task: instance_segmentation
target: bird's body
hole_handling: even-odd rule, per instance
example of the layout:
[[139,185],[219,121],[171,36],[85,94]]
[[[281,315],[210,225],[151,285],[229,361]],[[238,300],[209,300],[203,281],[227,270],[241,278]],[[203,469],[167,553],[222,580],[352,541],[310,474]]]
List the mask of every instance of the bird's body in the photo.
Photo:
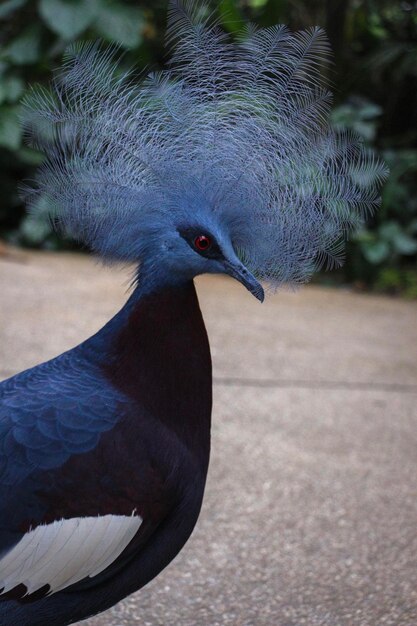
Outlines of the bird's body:
[[133,262],[137,267],[134,292],[125,307],[97,335],[57,358],[0,384],[0,626],[62,626],[102,611],[150,581],[178,553],[192,531],[201,506],[209,458],[211,398],[211,366],[208,342],[193,284],[195,275],[222,272],[241,282],[260,302],[265,298],[261,281],[271,286],[305,281],[322,262],[338,261],[341,237],[379,202],[377,187],[386,170],[351,134],[336,135],[328,125],[330,96],[320,80],[320,67],[329,53],[325,37],[319,27],[293,34],[284,25],[261,30],[249,26],[237,42],[230,42],[204,8],[191,0],[169,0],[168,34],[176,49],[169,69],[137,83],[121,73],[109,54],[92,45],[71,48],[51,93],[41,88],[27,105],[26,131],[47,156],[30,197],[34,210],[47,206],[54,223],[106,259]]
[[[10,444],[1,451],[0,463],[8,469],[3,471],[2,494],[7,494],[0,512],[1,529],[8,528],[1,544],[18,545],[30,529],[62,520],[123,516],[127,519],[138,518],[140,525],[123,553],[92,579],[83,576],[83,582],[70,583],[41,601],[48,588],[42,587],[24,599],[25,587],[12,585],[12,591],[0,597],[0,625],[67,624],[109,607],[153,578],[179,551],[191,533],[201,506],[209,458],[211,399],[211,365],[208,341],[193,284],[189,282],[175,288],[144,295],[134,293],[124,308],[96,335],[81,345],[55,359],[6,381],[2,384],[2,436]],[[48,582],[53,590],[56,579],[47,576],[66,553],[55,537],[49,548],[49,562],[39,583]],[[27,561],[11,575],[17,585],[26,582],[30,565]],[[82,549],[77,561],[78,567],[90,545],[88,538],[80,538]],[[94,573],[98,557],[96,548],[96,559],[89,559],[87,566]]]

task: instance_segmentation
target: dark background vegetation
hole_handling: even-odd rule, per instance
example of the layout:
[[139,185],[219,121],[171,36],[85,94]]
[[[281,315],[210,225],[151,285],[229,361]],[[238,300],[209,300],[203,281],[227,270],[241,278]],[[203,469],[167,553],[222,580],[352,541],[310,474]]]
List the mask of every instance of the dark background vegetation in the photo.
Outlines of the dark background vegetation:
[[[233,33],[239,30],[243,20],[249,19],[264,26],[285,22],[294,30],[318,24],[326,27],[335,55],[335,64],[331,74],[335,96],[334,125],[353,129],[386,160],[391,172],[383,191],[382,209],[350,240],[345,267],[336,275],[336,279],[381,291],[417,298],[417,2],[393,0],[222,0],[211,3],[218,11],[224,27]],[[98,39],[116,43],[126,50],[125,63],[156,67],[164,63],[163,37],[166,11],[166,0],[6,0],[0,3],[0,238],[19,245],[55,248],[65,245],[56,238],[45,221],[26,215],[18,191],[22,179],[29,179],[43,157],[25,146],[19,121],[19,102],[32,82],[48,82],[68,43],[80,39]]]

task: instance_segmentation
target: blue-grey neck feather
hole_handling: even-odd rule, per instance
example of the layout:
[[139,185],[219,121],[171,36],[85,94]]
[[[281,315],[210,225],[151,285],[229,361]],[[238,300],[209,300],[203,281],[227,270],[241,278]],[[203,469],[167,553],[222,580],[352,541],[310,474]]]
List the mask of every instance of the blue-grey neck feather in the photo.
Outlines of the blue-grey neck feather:
[[292,34],[284,25],[265,29],[247,27],[236,44],[229,40],[197,2],[170,1],[167,40],[174,51],[168,70],[147,76],[139,85],[128,75],[121,75],[112,51],[102,51],[95,45],[74,46],[67,52],[62,72],[57,76],[52,91],[42,89],[35,91],[26,107],[26,125],[35,142],[49,157],[38,178],[38,185],[31,197],[35,206],[39,193],[48,198],[52,215],[60,227],[107,258],[142,262],[152,254],[151,242],[163,232],[202,215],[223,225],[240,257],[257,277],[271,285],[305,281],[319,265],[338,261],[345,234],[379,204],[378,186],[387,174],[384,165],[373,157],[353,134],[338,135],[330,130],[328,121],[331,98],[320,77],[320,70],[330,54],[326,37],[319,27]]

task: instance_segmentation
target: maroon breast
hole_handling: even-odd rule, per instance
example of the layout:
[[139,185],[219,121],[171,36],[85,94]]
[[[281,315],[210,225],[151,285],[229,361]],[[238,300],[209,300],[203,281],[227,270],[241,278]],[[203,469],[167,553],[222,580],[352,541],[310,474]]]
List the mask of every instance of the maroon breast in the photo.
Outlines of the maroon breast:
[[202,498],[209,459],[212,394],[211,361],[208,340],[193,282],[131,301],[103,330],[99,344],[107,346],[100,358],[100,367],[108,381],[124,399],[119,406],[120,418],[112,429],[102,434],[96,449],[72,456],[60,469],[44,473],[38,495],[45,502],[44,524],[62,518],[111,514],[130,515],[134,509],[144,520],[143,529],[155,526],[185,493],[197,500]]

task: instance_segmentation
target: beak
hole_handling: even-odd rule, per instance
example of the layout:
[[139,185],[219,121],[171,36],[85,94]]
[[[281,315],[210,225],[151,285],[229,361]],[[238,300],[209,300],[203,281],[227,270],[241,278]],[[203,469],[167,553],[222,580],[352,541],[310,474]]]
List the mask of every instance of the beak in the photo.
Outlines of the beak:
[[264,302],[264,290],[262,286],[255,278],[246,268],[244,265],[239,262],[233,263],[229,261],[225,261],[224,265],[226,273],[237,280],[247,288],[249,292],[253,294],[260,302]]

